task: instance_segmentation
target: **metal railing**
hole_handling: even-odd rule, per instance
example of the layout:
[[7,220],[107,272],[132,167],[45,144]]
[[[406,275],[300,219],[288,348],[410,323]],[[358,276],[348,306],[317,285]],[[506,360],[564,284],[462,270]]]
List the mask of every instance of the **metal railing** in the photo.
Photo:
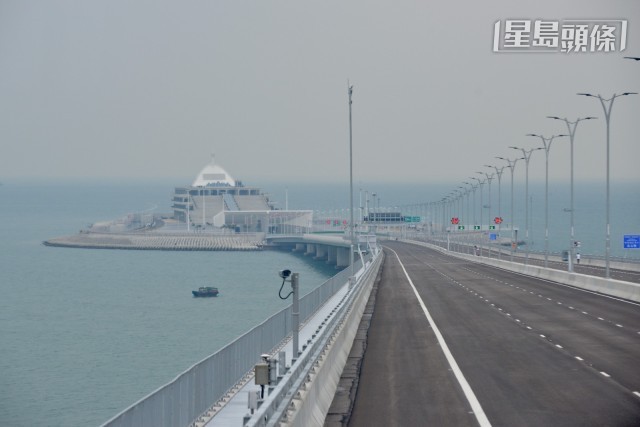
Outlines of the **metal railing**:
[[[215,403],[223,399],[226,394],[248,374],[259,360],[262,353],[267,353],[274,349],[292,332],[291,315],[291,307],[289,306],[269,318],[212,355],[197,363],[179,375],[174,380],[158,389],[126,409],[105,423],[102,427],[165,427],[186,426],[190,424]],[[303,322],[315,313],[327,300],[347,283],[352,269],[346,268],[304,296],[300,300],[300,318]],[[359,259],[355,264],[356,271],[361,268],[362,264]]]
[[[320,359],[326,357],[325,362],[331,365],[338,365],[339,354],[346,355],[339,349],[329,350],[329,341],[336,336],[338,329],[346,324],[346,319],[357,300],[365,294],[367,286],[371,286],[376,275],[383,256],[379,252],[377,257],[358,278],[349,291],[336,306],[334,312],[326,318],[313,340],[309,340],[310,345],[285,375],[282,380],[259,408],[256,413],[252,415],[245,425],[249,427],[270,427],[279,425],[281,421],[295,414],[286,414],[291,408],[291,401],[297,398],[298,392],[301,388],[318,390],[314,387],[303,385],[312,381],[323,381],[319,378],[311,379],[313,367],[320,364]],[[294,405],[299,409],[304,406],[303,415],[297,414],[298,419],[291,425],[311,425],[318,421],[314,417],[318,411],[326,413],[332,400],[326,400],[326,393],[323,402],[319,402],[317,394],[311,397],[306,396],[307,401],[305,405]],[[362,307],[366,304],[366,300],[359,299]],[[359,322],[351,322],[351,326],[356,328]],[[368,262],[373,258],[369,255],[364,262]],[[347,339],[345,335],[341,334],[343,340]],[[357,333],[354,328],[353,334]]]

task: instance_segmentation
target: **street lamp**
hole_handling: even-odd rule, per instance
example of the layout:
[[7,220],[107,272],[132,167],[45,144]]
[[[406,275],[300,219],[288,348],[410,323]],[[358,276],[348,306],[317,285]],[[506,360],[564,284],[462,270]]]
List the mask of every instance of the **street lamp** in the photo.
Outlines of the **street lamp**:
[[353,85],[348,85],[349,115],[349,162],[350,176],[350,206],[349,210],[350,212],[349,235],[351,243],[350,254],[351,276],[355,276],[354,255],[354,249],[356,246],[354,232],[354,215],[353,208],[354,210],[353,195],[353,166],[352,133],[352,101]]
[[486,181],[478,178],[476,177],[470,177],[470,179],[472,179],[477,180],[480,191],[480,229],[482,229],[483,217],[482,207],[483,205],[483,195],[482,188]]
[[459,189],[460,193],[460,201],[461,199],[460,205],[460,209],[461,215],[460,213],[461,221],[464,225],[465,214],[464,216],[464,203],[462,202],[462,198],[466,193],[466,188],[462,186],[458,186],[457,188]]
[[570,139],[570,190],[571,194],[570,199],[570,241],[569,246],[568,269],[569,272],[573,272],[574,246],[575,239],[574,230],[574,138],[578,123],[581,121],[586,120],[596,119],[596,117],[577,118],[573,123],[566,118],[562,118],[555,116],[548,116],[548,118],[564,121],[566,123]]
[[[498,192],[499,193],[498,198],[498,217],[501,219],[501,177],[504,170],[505,166],[499,168],[496,166],[488,165],[484,165],[484,166],[489,168],[493,168],[496,170],[496,174],[498,178],[498,183],[499,187]],[[499,221],[498,224],[498,236],[500,236],[501,228],[501,221]],[[499,260],[501,257],[501,249],[499,246],[498,256]]]
[[514,182],[514,172],[517,161],[524,158],[517,158],[512,160],[502,157],[495,157],[498,159],[504,160],[508,162],[508,167],[510,168],[511,176],[511,233],[512,237],[510,253],[510,261],[513,262],[513,258],[514,246],[517,246],[517,236],[514,235],[515,230],[514,227]]
[[529,264],[528,263],[529,255],[529,209],[528,202],[529,198],[528,193],[528,177],[529,161],[531,157],[533,151],[544,149],[542,147],[526,150],[523,148],[512,146],[508,147],[510,148],[522,151],[526,166],[526,174],[525,197],[525,213],[526,211],[525,219],[525,244],[526,248],[525,265]]
[[542,141],[545,152],[546,163],[545,172],[545,250],[544,267],[547,268],[548,266],[548,255],[549,251],[548,244],[548,172],[549,168],[548,165],[550,148],[554,138],[559,137],[563,137],[568,136],[563,134],[558,135],[554,135],[546,139],[544,136],[536,134],[527,134],[527,136],[539,137]]
[[[611,98],[607,99],[603,99],[600,94],[594,95],[587,93],[578,93],[578,95],[594,97],[599,99],[605,114],[606,124],[606,242],[605,261],[606,265],[605,274],[605,278],[610,278],[610,197],[610,119],[613,102],[617,97],[635,94],[638,94],[634,92],[627,92],[620,94],[613,94]],[[606,104],[604,103],[608,103],[608,109]]]
[[[494,174],[492,173],[490,174],[485,172],[477,171],[475,172],[478,174],[483,175],[486,177],[486,181],[488,184],[488,206],[487,204],[488,212],[488,220],[489,228],[490,230],[491,218],[491,206],[492,202],[491,195],[491,182],[494,178]],[[482,217],[482,210],[484,209],[484,205],[482,205],[481,208],[481,219]],[[489,257],[491,257],[491,250],[489,245]],[[481,226],[482,224],[482,218],[481,220]],[[481,252],[482,250],[482,245],[481,247]]]
[[[476,190],[478,187],[478,185],[476,184],[471,184],[471,188],[473,193],[473,201],[472,205],[473,215],[473,219],[474,227],[477,222],[476,212],[475,201],[476,201],[475,196]],[[475,180],[478,178],[473,177],[469,177],[469,179]]]
[[[483,211],[482,207],[483,203],[483,193],[482,188],[485,182],[485,181],[480,179],[476,177],[470,177],[470,179],[474,179],[478,182],[478,186],[480,190],[480,224],[479,226],[481,231],[482,229],[483,217]],[[482,249],[482,231],[480,234],[480,246]],[[474,235],[476,241],[478,240],[477,237],[478,237],[475,233],[475,225],[474,227]],[[480,255],[482,255],[482,251],[480,248]],[[475,197],[474,199],[474,205],[475,203]]]

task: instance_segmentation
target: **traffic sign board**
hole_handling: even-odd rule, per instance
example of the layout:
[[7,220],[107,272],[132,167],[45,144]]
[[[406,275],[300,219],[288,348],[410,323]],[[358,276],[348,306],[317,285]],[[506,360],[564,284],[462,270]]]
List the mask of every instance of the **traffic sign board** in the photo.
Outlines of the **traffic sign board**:
[[640,249],[640,235],[624,235],[623,238],[623,247],[626,249]]
[[480,230],[481,228],[482,227],[478,225],[474,225],[474,230]]
[[491,230],[495,230],[496,229],[495,225],[489,225],[489,229]]
[[421,217],[419,216],[405,216],[404,218],[404,222],[412,223],[413,222],[419,222],[421,221]]
[[459,225],[458,228],[458,230],[464,230],[465,228],[465,226],[463,225]]

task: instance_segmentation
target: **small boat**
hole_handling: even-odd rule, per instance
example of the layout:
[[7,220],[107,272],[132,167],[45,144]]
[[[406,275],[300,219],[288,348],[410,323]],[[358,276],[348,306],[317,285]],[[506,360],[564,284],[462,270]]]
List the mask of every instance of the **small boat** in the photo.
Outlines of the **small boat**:
[[201,287],[196,291],[192,291],[193,296],[196,297],[214,297],[218,296],[219,292],[218,288],[214,287]]

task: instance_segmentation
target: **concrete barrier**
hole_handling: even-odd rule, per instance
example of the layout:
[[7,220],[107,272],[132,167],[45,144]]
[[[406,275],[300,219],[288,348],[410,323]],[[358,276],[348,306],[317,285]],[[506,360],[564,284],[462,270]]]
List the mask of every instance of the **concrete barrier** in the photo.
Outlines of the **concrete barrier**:
[[423,242],[411,240],[403,240],[403,242],[414,244],[431,248],[446,254],[473,262],[489,265],[506,270],[525,275],[537,277],[543,279],[568,285],[587,290],[633,301],[640,302],[640,284],[612,279],[576,273],[570,273],[565,271],[546,268],[538,266],[528,265],[490,258],[480,257],[466,254],[451,252],[438,246]]

